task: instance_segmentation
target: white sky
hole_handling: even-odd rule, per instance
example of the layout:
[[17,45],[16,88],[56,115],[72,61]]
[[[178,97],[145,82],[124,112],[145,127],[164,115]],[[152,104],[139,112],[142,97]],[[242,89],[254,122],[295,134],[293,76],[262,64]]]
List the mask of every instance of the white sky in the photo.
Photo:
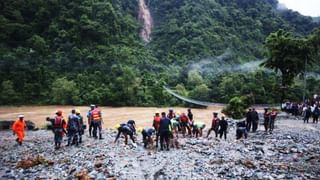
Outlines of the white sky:
[[297,11],[301,14],[309,16],[320,16],[320,0],[278,0],[279,2],[284,4],[290,9]]

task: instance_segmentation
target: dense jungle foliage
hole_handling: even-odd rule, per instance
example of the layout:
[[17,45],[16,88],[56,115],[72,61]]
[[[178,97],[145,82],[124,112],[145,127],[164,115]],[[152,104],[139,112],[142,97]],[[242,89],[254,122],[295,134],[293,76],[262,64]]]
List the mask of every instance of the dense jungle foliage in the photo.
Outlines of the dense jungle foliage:
[[[279,102],[280,96],[281,77],[272,71],[254,66],[249,66],[250,71],[238,69],[239,64],[263,60],[266,53],[263,43],[269,34],[280,29],[291,32],[296,36],[310,36],[315,28],[319,28],[319,23],[312,18],[303,16],[294,11],[277,11],[277,0],[204,0],[200,1],[186,0],[150,0],[146,2],[150,8],[154,21],[152,40],[149,44],[145,44],[138,35],[143,25],[138,20],[138,0],[2,0],[0,4],[0,105],[31,104],[62,104],[83,105],[93,103],[116,106],[141,106],[186,105],[163,90],[163,86],[172,87],[179,94],[200,100],[218,102],[228,102],[232,97],[246,95],[255,103],[265,104]],[[301,100],[303,86],[301,77],[297,77],[286,94],[286,98]],[[307,95],[320,91],[320,79],[309,77]],[[317,68],[310,65],[309,69],[317,72]]]

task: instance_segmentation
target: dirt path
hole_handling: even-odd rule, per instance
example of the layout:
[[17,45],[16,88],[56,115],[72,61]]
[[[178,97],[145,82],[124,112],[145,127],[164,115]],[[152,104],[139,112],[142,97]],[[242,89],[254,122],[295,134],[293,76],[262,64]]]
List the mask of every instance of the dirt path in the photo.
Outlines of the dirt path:
[[[109,107],[101,107],[103,115],[104,123],[104,128],[113,128],[116,124],[120,123],[125,122],[130,119],[132,119],[136,121],[138,127],[144,127],[151,126],[154,113],[157,112],[168,112],[168,108],[144,107],[121,107],[117,108]],[[0,107],[0,120],[13,120],[21,113],[25,115],[25,119],[33,121],[38,127],[44,127],[47,123],[45,120],[46,117],[53,117],[56,110],[59,109],[63,110],[65,118],[69,114],[72,108],[80,109],[82,115],[86,118],[86,114],[90,107],[82,106],[76,106],[78,107],[70,106],[22,106],[20,107]],[[194,119],[204,122],[208,125],[211,123],[212,116],[212,112],[221,112],[222,107],[217,106],[204,109],[191,109],[194,115]],[[173,109],[177,112],[186,112],[187,108],[180,107],[176,107]]]

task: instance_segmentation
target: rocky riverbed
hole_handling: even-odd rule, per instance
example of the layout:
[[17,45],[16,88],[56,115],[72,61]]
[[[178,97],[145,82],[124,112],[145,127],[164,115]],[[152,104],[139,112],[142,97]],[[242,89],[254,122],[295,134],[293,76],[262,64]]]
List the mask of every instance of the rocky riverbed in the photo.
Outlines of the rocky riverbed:
[[7,131],[0,132],[0,149],[1,153],[0,168],[0,179],[127,179],[320,179],[320,125],[304,124],[297,120],[282,120],[277,122],[274,134],[265,134],[262,125],[257,133],[250,133],[248,139],[242,140],[235,140],[235,129],[231,128],[227,141],[214,138],[212,133],[211,138],[179,138],[179,149],[172,149],[168,151],[146,150],[142,147],[140,134],[138,138],[137,146],[130,144],[125,146],[122,138],[117,144],[112,143],[116,135],[114,130],[109,129],[104,130],[104,140],[94,140],[85,135],[83,144],[79,147],[64,147],[58,151],[54,151],[53,138],[52,132],[44,130],[27,132],[25,143],[21,146],[17,145],[11,132]]

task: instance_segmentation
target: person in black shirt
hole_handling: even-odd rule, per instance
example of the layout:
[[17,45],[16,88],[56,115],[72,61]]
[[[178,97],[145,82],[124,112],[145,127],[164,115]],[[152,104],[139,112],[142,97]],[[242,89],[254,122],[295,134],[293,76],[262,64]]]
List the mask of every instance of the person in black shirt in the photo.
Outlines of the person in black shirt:
[[252,126],[253,124],[252,131],[255,132],[256,132],[258,128],[259,118],[258,112],[254,109],[256,108],[253,108],[251,114]]
[[247,132],[250,132],[251,127],[252,123],[252,115],[251,117],[252,112],[251,107],[246,114],[246,124]]
[[220,122],[219,120],[219,124],[220,130],[219,128],[220,140],[224,134],[224,138],[225,140],[227,139],[227,135],[228,123],[225,119],[224,116],[222,116]]

